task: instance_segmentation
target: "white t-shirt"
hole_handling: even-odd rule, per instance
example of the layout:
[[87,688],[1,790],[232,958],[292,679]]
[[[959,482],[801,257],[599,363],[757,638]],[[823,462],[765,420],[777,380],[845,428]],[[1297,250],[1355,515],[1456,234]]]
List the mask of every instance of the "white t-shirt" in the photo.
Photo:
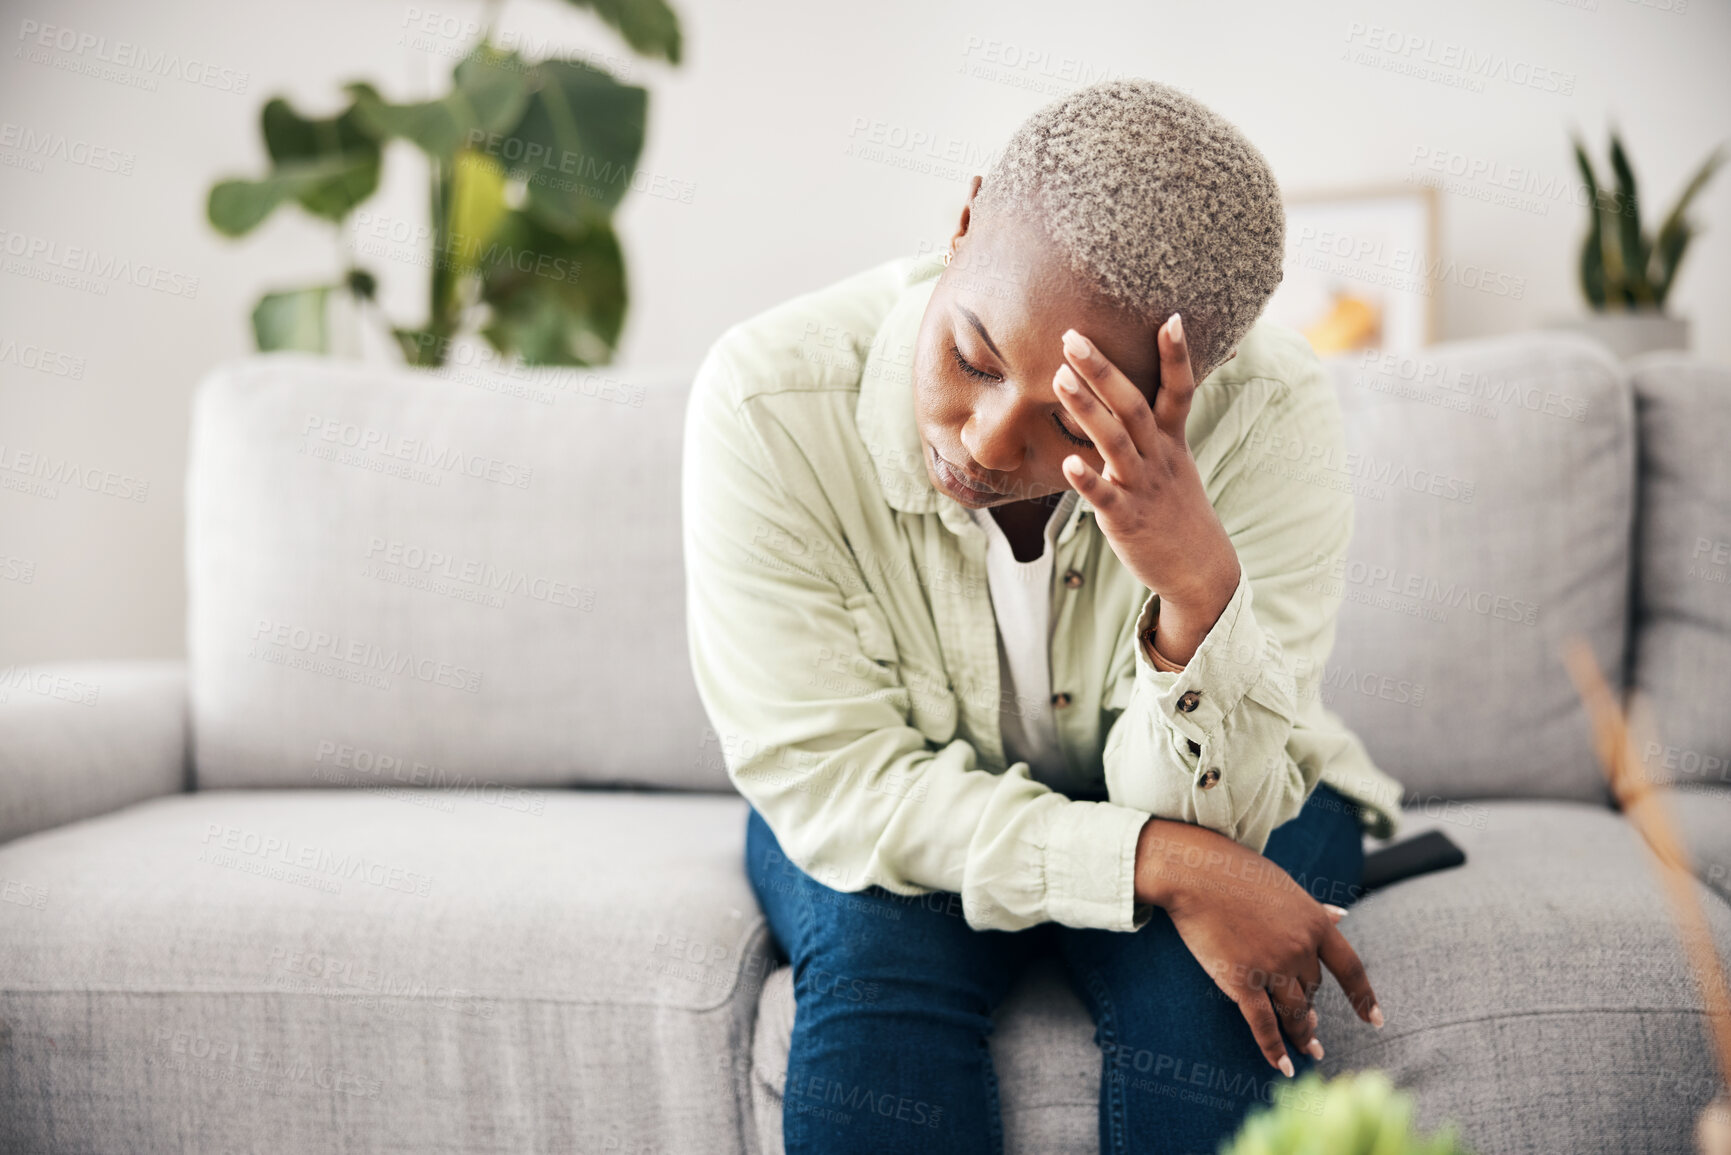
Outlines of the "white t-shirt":
[[1033,779],[1049,782],[1062,779],[1066,772],[1051,707],[1050,647],[1052,636],[1052,598],[1055,539],[1071,513],[1079,494],[1069,489],[1046,522],[1041,556],[1030,562],[1018,562],[1010,542],[988,509],[973,509],[968,511],[988,536],[987,562],[988,586],[998,628],[1001,689],[1001,726],[1006,762],[1028,761]]

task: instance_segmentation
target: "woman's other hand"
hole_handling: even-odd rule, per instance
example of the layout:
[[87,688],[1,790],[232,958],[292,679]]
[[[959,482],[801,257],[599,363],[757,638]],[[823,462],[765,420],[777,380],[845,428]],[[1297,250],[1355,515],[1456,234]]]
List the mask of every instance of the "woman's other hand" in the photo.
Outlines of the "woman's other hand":
[[1221,834],[1190,824],[1151,817],[1144,827],[1137,848],[1136,899],[1165,909],[1188,949],[1242,1013],[1269,1063],[1290,1077],[1294,1071],[1281,1038],[1283,1032],[1297,1050],[1322,1058],[1313,1001],[1325,965],[1342,987],[1360,1018],[1380,1028],[1383,1018],[1361,960],[1335,925],[1346,911],[1318,903],[1275,863]]

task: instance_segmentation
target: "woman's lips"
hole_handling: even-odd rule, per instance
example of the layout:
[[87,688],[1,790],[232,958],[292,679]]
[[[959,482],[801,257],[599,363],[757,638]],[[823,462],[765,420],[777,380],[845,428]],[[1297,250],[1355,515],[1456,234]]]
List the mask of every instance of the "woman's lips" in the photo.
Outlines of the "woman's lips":
[[1004,496],[1002,492],[973,482],[945,459],[932,447],[930,451],[933,463],[934,473],[952,495],[960,499],[970,498],[977,501],[988,500]]

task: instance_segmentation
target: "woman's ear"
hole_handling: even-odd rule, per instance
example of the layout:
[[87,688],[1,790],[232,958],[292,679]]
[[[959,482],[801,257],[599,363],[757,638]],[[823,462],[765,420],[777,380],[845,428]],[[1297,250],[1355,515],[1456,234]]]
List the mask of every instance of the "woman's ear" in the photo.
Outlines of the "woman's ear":
[[983,180],[982,175],[975,175],[971,180],[967,198],[962,208],[957,229],[950,241],[950,247],[953,252],[957,242],[966,235],[971,219],[971,213],[975,198]]

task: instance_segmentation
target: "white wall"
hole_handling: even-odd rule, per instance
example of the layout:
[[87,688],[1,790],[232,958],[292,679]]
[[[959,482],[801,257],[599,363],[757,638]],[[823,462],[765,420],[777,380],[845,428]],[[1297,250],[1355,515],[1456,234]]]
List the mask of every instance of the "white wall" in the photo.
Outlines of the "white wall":
[[[653,91],[646,172],[695,186],[689,202],[634,194],[621,212],[635,298],[621,363],[692,366],[721,328],[785,297],[948,235],[968,177],[1026,114],[1075,82],[1119,75],[1149,75],[1184,87],[1237,123],[1264,150],[1290,193],[1406,181],[1424,154],[1533,170],[1539,182],[1573,180],[1568,130],[1576,126],[1598,147],[1611,116],[1623,127],[1650,206],[1668,206],[1680,182],[1715,142],[1731,138],[1731,8],[1717,0],[1479,0],[1433,5],[1373,0],[1199,4],[1126,2],[1052,5],[1034,0],[677,0],[689,47],[682,69],[639,63],[593,18],[551,0],[507,0],[501,26],[543,53],[582,51],[609,58]],[[29,0],[6,6],[0,92],[0,243],[76,246],[163,270],[170,289],[197,278],[196,296],[112,282],[104,292],[44,283],[6,263],[0,288],[0,480],[20,452],[48,453],[149,484],[143,500],[63,488],[55,498],[0,487],[0,665],[62,658],[172,656],[183,653],[182,482],[190,390],[208,366],[249,350],[248,312],[264,287],[323,279],[340,266],[342,243],[329,228],[286,210],[242,243],[218,239],[202,220],[210,181],[262,169],[258,107],[279,92],[310,113],[337,108],[340,82],[365,77],[399,100],[435,93],[466,42],[433,33],[411,43],[414,12],[473,21],[482,5],[451,0],[231,4],[208,0]],[[1442,198],[1442,253],[1523,279],[1519,301],[1444,282],[1437,291],[1442,338],[1512,331],[1580,310],[1572,272],[1583,214],[1569,199],[1508,207],[1484,180]],[[1672,301],[1697,323],[1697,351],[1731,361],[1731,173],[1724,173],[1696,210],[1705,225]],[[214,67],[218,85],[246,76],[244,95],[165,76],[148,91],[100,74],[95,54],[29,48],[27,21],[167,52]],[[1356,62],[1347,50],[1393,46],[1374,26],[1429,45],[1419,54],[1497,56],[1529,86],[1491,78],[1477,91]],[[391,154],[376,212],[424,221],[424,171],[408,148]],[[418,319],[425,275],[409,262],[373,260],[398,320]],[[51,158],[35,166],[16,144],[20,132],[64,138],[96,166]],[[849,153],[881,124],[886,138],[930,142],[869,157]],[[25,348],[62,353],[78,378],[22,365]]]

